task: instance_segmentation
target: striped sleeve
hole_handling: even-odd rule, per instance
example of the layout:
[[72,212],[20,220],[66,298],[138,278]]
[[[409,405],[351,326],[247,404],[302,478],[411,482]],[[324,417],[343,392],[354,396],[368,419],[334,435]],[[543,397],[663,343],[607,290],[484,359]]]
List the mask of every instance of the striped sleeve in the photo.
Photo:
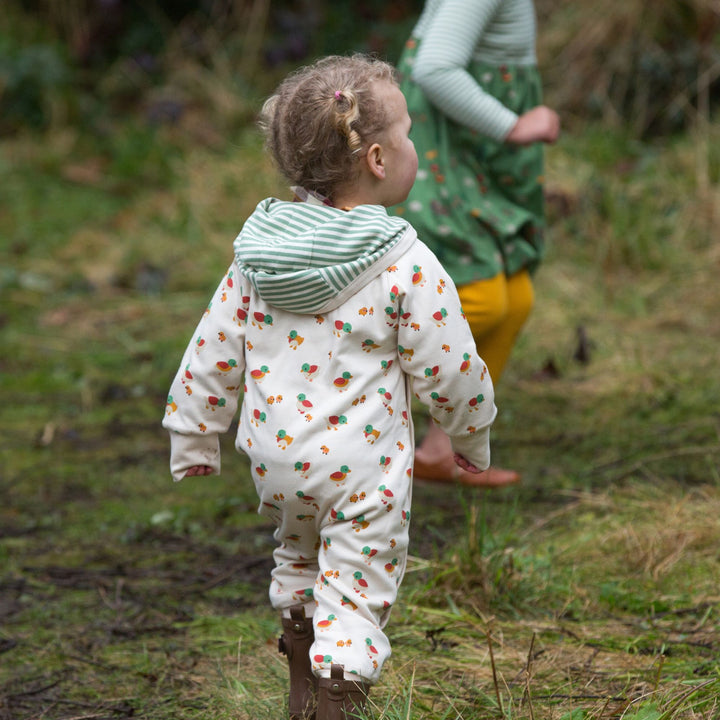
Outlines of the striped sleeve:
[[518,116],[481,88],[466,70],[472,59],[475,47],[503,0],[443,0],[422,39],[413,70],[413,78],[423,90],[431,102],[453,120],[497,141],[503,141],[517,122]]

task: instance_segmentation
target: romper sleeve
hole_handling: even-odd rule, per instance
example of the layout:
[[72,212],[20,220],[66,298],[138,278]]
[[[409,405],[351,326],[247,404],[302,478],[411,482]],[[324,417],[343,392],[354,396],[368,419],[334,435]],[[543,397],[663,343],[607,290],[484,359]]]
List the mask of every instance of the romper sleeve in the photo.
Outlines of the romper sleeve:
[[427,406],[434,421],[440,425],[449,437],[454,451],[482,470],[490,466],[489,432],[496,415],[493,384],[484,362],[477,354],[474,339],[462,310],[455,286],[434,255],[423,243],[417,241],[412,251],[412,263],[407,266],[407,277],[397,277],[397,286],[400,323],[398,329],[398,354],[403,371],[411,377],[415,397]]
[[485,92],[467,70],[472,59],[475,47],[503,0],[443,0],[422,38],[413,68],[412,76],[431,102],[453,121],[470,128],[497,141],[504,141],[518,120],[518,116],[491,95]]
[[169,431],[171,440],[171,473],[176,481],[182,479],[189,468],[198,465],[207,465],[218,475],[221,467],[219,435],[228,431],[237,410],[245,364],[245,323],[247,299],[243,297],[242,278],[234,262],[222,280],[206,309],[183,356],[180,366],[170,388],[162,425]]

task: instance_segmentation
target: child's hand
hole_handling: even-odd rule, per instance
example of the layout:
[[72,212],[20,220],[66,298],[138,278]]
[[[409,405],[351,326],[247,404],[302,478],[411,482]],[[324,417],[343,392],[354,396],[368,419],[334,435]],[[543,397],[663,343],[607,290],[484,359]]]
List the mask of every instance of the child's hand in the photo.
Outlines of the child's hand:
[[536,142],[553,143],[557,140],[560,130],[560,119],[556,112],[545,106],[538,106],[521,115],[512,130],[506,138],[506,142],[519,145],[526,145]]
[[483,471],[468,461],[461,455],[457,453],[454,453],[454,459],[456,464],[463,469],[471,473],[477,474]]
[[205,476],[210,475],[213,471],[211,467],[204,465],[197,466],[193,466],[187,470],[184,477],[201,476]]

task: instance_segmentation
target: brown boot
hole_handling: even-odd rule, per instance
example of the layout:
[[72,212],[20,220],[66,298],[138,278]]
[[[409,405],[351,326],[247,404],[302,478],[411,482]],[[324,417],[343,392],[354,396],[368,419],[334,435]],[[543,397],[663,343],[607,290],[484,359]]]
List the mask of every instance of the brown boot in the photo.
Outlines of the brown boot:
[[338,664],[331,664],[331,676],[327,678],[320,678],[318,682],[318,697],[317,720],[349,720],[360,717],[359,713],[364,710],[370,686],[364,682],[345,680],[343,666]]
[[315,700],[317,692],[317,679],[313,673],[309,654],[310,648],[314,641],[314,633],[312,619],[306,618],[303,605],[297,605],[290,608],[290,618],[282,617],[283,635],[279,638],[278,645],[279,651],[287,656],[289,664],[290,676],[289,710],[290,720],[315,720]]

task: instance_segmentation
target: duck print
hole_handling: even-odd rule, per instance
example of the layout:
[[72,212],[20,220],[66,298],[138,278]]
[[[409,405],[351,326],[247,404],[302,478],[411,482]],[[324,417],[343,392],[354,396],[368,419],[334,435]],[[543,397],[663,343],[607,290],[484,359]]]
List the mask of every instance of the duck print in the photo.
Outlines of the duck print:
[[341,391],[344,391],[348,389],[349,382],[353,377],[351,373],[345,370],[342,375],[334,379],[333,383],[335,387]]
[[425,368],[424,372],[424,376],[429,379],[436,381],[440,381],[439,372],[440,369],[438,365],[433,366]]
[[328,654],[324,655],[320,654],[315,654],[313,657],[313,665],[316,669],[321,667],[324,665],[332,664],[333,660],[333,656]]
[[387,473],[392,465],[392,458],[388,456],[383,455],[380,459],[379,464],[382,470]]
[[319,371],[319,366],[315,364],[304,363],[301,368],[301,372],[308,381],[312,381],[317,375]]
[[363,492],[357,493],[352,494],[349,499],[351,503],[356,503],[365,499],[366,498],[366,494],[363,490]]
[[205,339],[200,336],[199,335],[195,342],[195,349],[197,354],[199,354],[200,350],[204,347],[206,343]]
[[394,361],[392,359],[390,360],[381,360],[381,361],[380,365],[384,375],[387,376],[387,375],[390,370],[392,366]]
[[218,335],[218,338],[219,342],[226,342],[227,338],[226,334],[222,331],[219,331],[217,335]]
[[168,395],[166,403],[166,414],[169,415],[177,411],[178,407],[176,403],[173,399],[173,395]]
[[358,310],[358,314],[361,316],[366,317],[364,316],[370,315],[370,316],[374,315],[374,308],[375,307],[371,306],[369,308],[364,306]]
[[338,415],[333,415],[328,417],[327,424],[327,430],[337,430],[341,425],[346,425],[348,421],[345,415],[336,416]]
[[436,408],[445,410],[448,412],[452,412],[453,408],[448,406],[449,398],[440,395],[436,392],[431,392],[430,396]]
[[356,571],[353,575],[353,588],[364,597],[364,593],[368,588],[368,584],[364,577],[362,571]]
[[287,337],[288,342],[291,348],[295,351],[304,341],[304,337],[300,336],[296,330],[291,330]]
[[398,298],[400,293],[399,288],[395,285],[393,285],[390,291],[390,304],[394,304]]
[[360,515],[353,519],[351,523],[355,531],[359,532],[369,527],[370,523],[365,517],[364,515]]
[[392,394],[383,387],[380,387],[377,392],[384,406],[388,411],[391,416],[394,412],[390,404],[392,400]]
[[271,315],[256,311],[253,314],[253,318],[252,323],[256,328],[262,329],[267,326],[272,326],[273,322],[273,319]]
[[326,631],[333,623],[337,619],[334,614],[330,614],[324,619],[317,621],[316,628],[321,631]]
[[330,513],[330,519],[335,522],[337,521],[341,521],[345,520],[345,516],[342,511],[338,511],[334,508],[331,508]]
[[369,546],[364,546],[361,551],[363,556],[364,562],[369,565],[371,565],[372,560],[378,552],[378,550]]
[[266,413],[257,409],[253,409],[251,416],[251,423],[258,427],[259,427],[261,423],[265,423],[267,419]]
[[256,474],[261,478],[265,476],[267,472],[267,470],[266,466],[262,463],[255,468],[255,470]]
[[[304,415],[310,411],[313,407],[313,403],[307,399],[307,396],[303,393],[297,394],[296,405],[297,409],[300,414]],[[307,414],[306,419],[310,420],[311,416]]]
[[[295,472],[299,473],[301,477],[306,479],[311,466],[311,462],[303,462],[299,461],[295,463],[294,468]],[[300,499],[304,501],[304,493],[298,491],[297,495]],[[312,497],[311,500],[315,500]]]
[[380,346],[371,339],[369,338],[362,341],[361,345],[361,349],[365,352],[369,353],[373,350],[378,349]]
[[259,369],[255,369],[250,371],[250,376],[255,382],[260,383],[270,371],[268,366],[262,365]]
[[414,265],[413,268],[412,282],[413,286],[424,286],[426,282],[422,270],[422,266]]
[[319,511],[319,506],[315,500],[314,496],[307,495],[302,491],[297,491],[296,495],[303,504],[308,505],[314,508]]
[[397,323],[398,313],[394,306],[387,306],[385,309],[385,314],[386,324],[391,327],[396,327]]
[[373,444],[380,436],[380,431],[376,429],[370,424],[365,426],[363,433],[366,439],[369,444]]
[[407,327],[410,321],[412,313],[401,308],[399,318],[400,316],[400,323],[403,327]]
[[341,607],[349,607],[353,611],[357,611],[358,607],[356,603],[346,596],[344,594],[341,598]]
[[339,339],[344,334],[350,334],[352,331],[352,324],[338,320],[334,324],[334,328],[333,332]]
[[226,398],[210,395],[207,399],[206,408],[214,411],[220,408],[224,408],[226,405]]
[[439,310],[433,313],[432,317],[438,327],[441,327],[446,325],[445,321],[447,317],[447,311],[444,307]]
[[366,645],[366,651],[368,656],[372,662],[375,669],[378,665],[378,659],[379,653],[377,649],[373,644],[372,638],[367,637],[365,641]]
[[381,502],[386,505],[394,499],[394,493],[383,484],[378,487],[378,493],[380,497]]
[[336,483],[338,485],[343,485],[348,475],[352,470],[346,465],[342,465],[338,470],[330,474],[329,479]]
[[279,448],[283,450],[287,449],[292,442],[293,442],[294,438],[287,434],[287,432],[283,429],[279,429],[276,435],[276,441]]
[[391,574],[396,570],[398,566],[398,562],[399,562],[397,558],[393,558],[390,562],[386,563],[384,566],[385,571],[389,574]]
[[414,350],[410,348],[406,348],[402,345],[398,345],[398,352],[402,358],[408,361],[411,361],[414,354]]
[[437,287],[436,285],[436,290],[438,294],[443,294],[444,291],[446,286],[446,282],[445,280],[441,278],[438,282]]
[[471,359],[469,353],[463,353],[463,360],[460,366],[460,373],[467,375],[471,372]]
[[484,400],[484,394],[480,394],[468,400],[468,405],[472,411],[476,411],[480,409],[480,405]]
[[247,321],[248,313],[245,308],[241,307],[237,309],[235,319],[237,324],[240,326],[246,325]]

